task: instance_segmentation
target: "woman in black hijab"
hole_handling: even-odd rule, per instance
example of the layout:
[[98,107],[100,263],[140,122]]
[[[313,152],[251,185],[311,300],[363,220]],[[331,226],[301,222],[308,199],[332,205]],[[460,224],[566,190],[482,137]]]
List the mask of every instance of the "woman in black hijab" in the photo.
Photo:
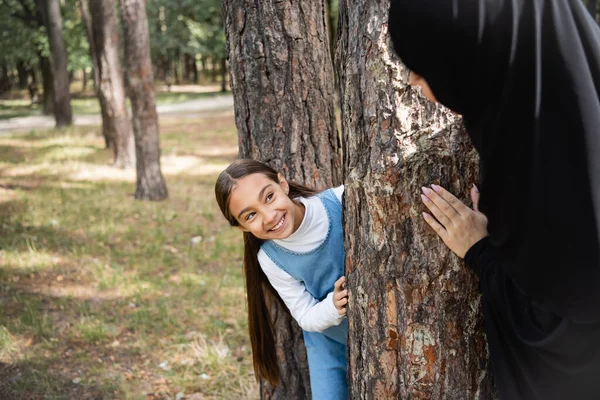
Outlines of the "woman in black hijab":
[[[466,128],[481,157],[481,210],[489,219],[488,236],[475,244],[465,255],[465,262],[479,274],[493,372],[501,399],[600,399],[600,30],[580,0],[391,0],[389,29],[395,50],[407,67],[425,79],[438,101],[463,116]],[[442,189],[437,200],[454,203],[454,198]]]

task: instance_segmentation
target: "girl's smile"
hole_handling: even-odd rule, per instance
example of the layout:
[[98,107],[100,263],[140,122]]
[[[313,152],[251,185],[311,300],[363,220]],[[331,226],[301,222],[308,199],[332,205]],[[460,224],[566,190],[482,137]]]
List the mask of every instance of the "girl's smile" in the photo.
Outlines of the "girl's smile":
[[266,240],[287,238],[298,229],[304,217],[304,206],[291,200],[288,196],[289,186],[284,177],[278,174],[279,182],[275,182],[262,173],[254,173],[238,180],[231,192],[229,203],[229,210],[239,223],[240,230],[251,233],[258,238]]

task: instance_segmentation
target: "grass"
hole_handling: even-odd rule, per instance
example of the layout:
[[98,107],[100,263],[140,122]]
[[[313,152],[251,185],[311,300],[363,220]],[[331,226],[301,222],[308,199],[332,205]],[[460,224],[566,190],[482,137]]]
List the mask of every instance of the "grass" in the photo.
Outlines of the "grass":
[[0,398],[21,399],[168,399],[199,393],[203,399],[239,399],[259,397],[251,366],[241,263],[241,236],[221,218],[211,194],[216,174],[236,157],[237,141],[232,112],[178,121],[176,117],[161,119],[162,164],[171,197],[160,204],[133,200],[135,176],[132,170],[118,170],[110,167],[111,153],[104,149],[99,127],[82,127],[0,136],[0,344]]
[[[32,104],[26,91],[17,91],[0,99],[0,120],[42,114],[41,104],[38,103]],[[162,88],[156,92],[156,101],[157,105],[165,105],[178,103],[186,101],[209,97],[221,94],[216,87],[207,87],[205,92],[201,87],[191,86],[190,91],[184,92],[176,90],[172,91]],[[91,90],[81,93],[73,93],[71,100],[72,111],[74,115],[100,114],[100,107],[97,99]]]

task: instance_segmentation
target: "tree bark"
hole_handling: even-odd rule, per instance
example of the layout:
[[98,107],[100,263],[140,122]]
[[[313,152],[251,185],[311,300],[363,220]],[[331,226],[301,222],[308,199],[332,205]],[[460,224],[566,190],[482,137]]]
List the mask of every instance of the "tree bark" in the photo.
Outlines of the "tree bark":
[[52,115],[54,110],[54,81],[49,58],[39,54],[40,70],[41,70],[42,78],[43,93],[42,102],[42,111],[44,115]]
[[[79,0],[79,6],[86,29],[86,33],[90,49],[90,55],[92,60],[93,68],[94,91],[96,92],[99,102],[102,119],[104,121],[109,118],[107,113],[105,104],[100,97],[100,88],[99,84],[100,80],[99,74],[98,57],[94,42],[94,35],[92,26],[92,22],[89,10],[89,4],[87,0]],[[102,129],[102,133],[105,140],[105,149],[113,148],[113,140],[109,130],[108,125],[103,122]]]
[[120,0],[124,36],[127,67],[128,90],[132,105],[134,134],[136,151],[136,167],[137,177],[135,198],[141,200],[162,200],[168,197],[167,187],[161,171],[158,115],[156,110],[152,68],[149,43],[149,33],[145,2],[141,0]]
[[118,26],[114,0],[89,0],[89,9],[91,25],[90,40],[90,47],[95,63],[97,74],[97,93],[103,112],[103,133],[109,137],[114,157],[114,166],[120,168],[133,167],[135,160],[135,149],[131,121],[126,106],[126,99],[122,68],[119,53],[119,47]]
[[19,89],[26,89],[27,87],[27,68],[24,62],[23,61],[19,61],[18,63],[17,61],[17,70],[18,74],[19,86],[18,84]]
[[199,74],[196,62],[196,60],[195,53],[192,57],[191,61],[192,75],[193,76],[192,81],[194,84],[198,84],[199,82]]
[[444,108],[428,102],[407,84],[408,71],[393,54],[387,31],[388,0],[348,1],[340,1],[339,38],[336,59],[339,68],[346,186],[345,193],[345,225],[346,269],[349,292],[349,386],[351,399],[493,399],[493,385],[487,366],[487,351],[476,279],[430,230],[420,214],[425,209],[420,200],[420,186],[438,183],[465,200],[470,186],[477,178],[477,158],[458,116]]
[[226,92],[227,90],[227,60],[225,57],[221,58],[221,92]]
[[85,91],[87,87],[88,79],[85,67],[81,69],[82,87],[82,92],[86,92]]
[[0,65],[0,93],[3,93],[9,90],[11,85],[9,76],[8,74],[9,68],[6,62],[3,61]]
[[54,102],[54,114],[57,127],[67,126],[72,124],[72,114],[70,100],[69,81],[70,83],[69,74],[67,70],[67,56],[62,33],[62,19],[58,0],[38,0],[43,7],[44,19],[48,35],[51,53],[50,63],[53,74]]
[[[323,1],[304,1],[257,2],[246,0],[226,0],[222,2],[226,33],[230,75],[230,85],[234,98],[236,126],[238,130],[240,158],[253,158],[268,163],[289,179],[321,190],[341,183],[340,143],[335,124],[333,76]],[[274,309],[277,344],[282,376],[280,386],[273,388],[263,381],[261,397],[276,399],[295,399],[310,398],[309,380],[305,349],[300,329],[285,307]]]

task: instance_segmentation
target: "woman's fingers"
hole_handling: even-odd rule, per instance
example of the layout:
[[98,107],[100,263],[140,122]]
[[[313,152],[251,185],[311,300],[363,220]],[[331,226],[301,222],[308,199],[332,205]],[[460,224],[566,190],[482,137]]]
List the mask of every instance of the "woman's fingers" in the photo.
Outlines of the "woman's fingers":
[[334,284],[334,289],[336,292],[341,290],[343,285],[345,281],[345,276],[341,276]]
[[449,217],[451,218],[455,217],[453,213],[461,214],[467,211],[468,207],[457,198],[453,194],[449,192],[444,188],[438,185],[432,184],[431,186],[434,192],[442,198],[451,208]]
[[473,204],[473,208],[476,212],[480,212],[479,211],[478,205],[480,196],[479,190],[475,184],[473,184],[470,193]]
[[[452,220],[450,219],[448,214],[454,215],[459,216],[455,211],[454,214],[452,214],[448,209],[450,206],[439,196],[430,189],[423,187],[422,190],[424,194],[421,195],[422,200],[425,205],[437,219],[445,228],[449,228],[452,224]],[[441,207],[443,207],[447,210],[442,210]],[[436,201],[433,200],[435,197]]]
[[425,220],[440,237],[445,241],[448,236],[448,233],[446,229],[429,214],[427,213],[423,213],[423,216]]

